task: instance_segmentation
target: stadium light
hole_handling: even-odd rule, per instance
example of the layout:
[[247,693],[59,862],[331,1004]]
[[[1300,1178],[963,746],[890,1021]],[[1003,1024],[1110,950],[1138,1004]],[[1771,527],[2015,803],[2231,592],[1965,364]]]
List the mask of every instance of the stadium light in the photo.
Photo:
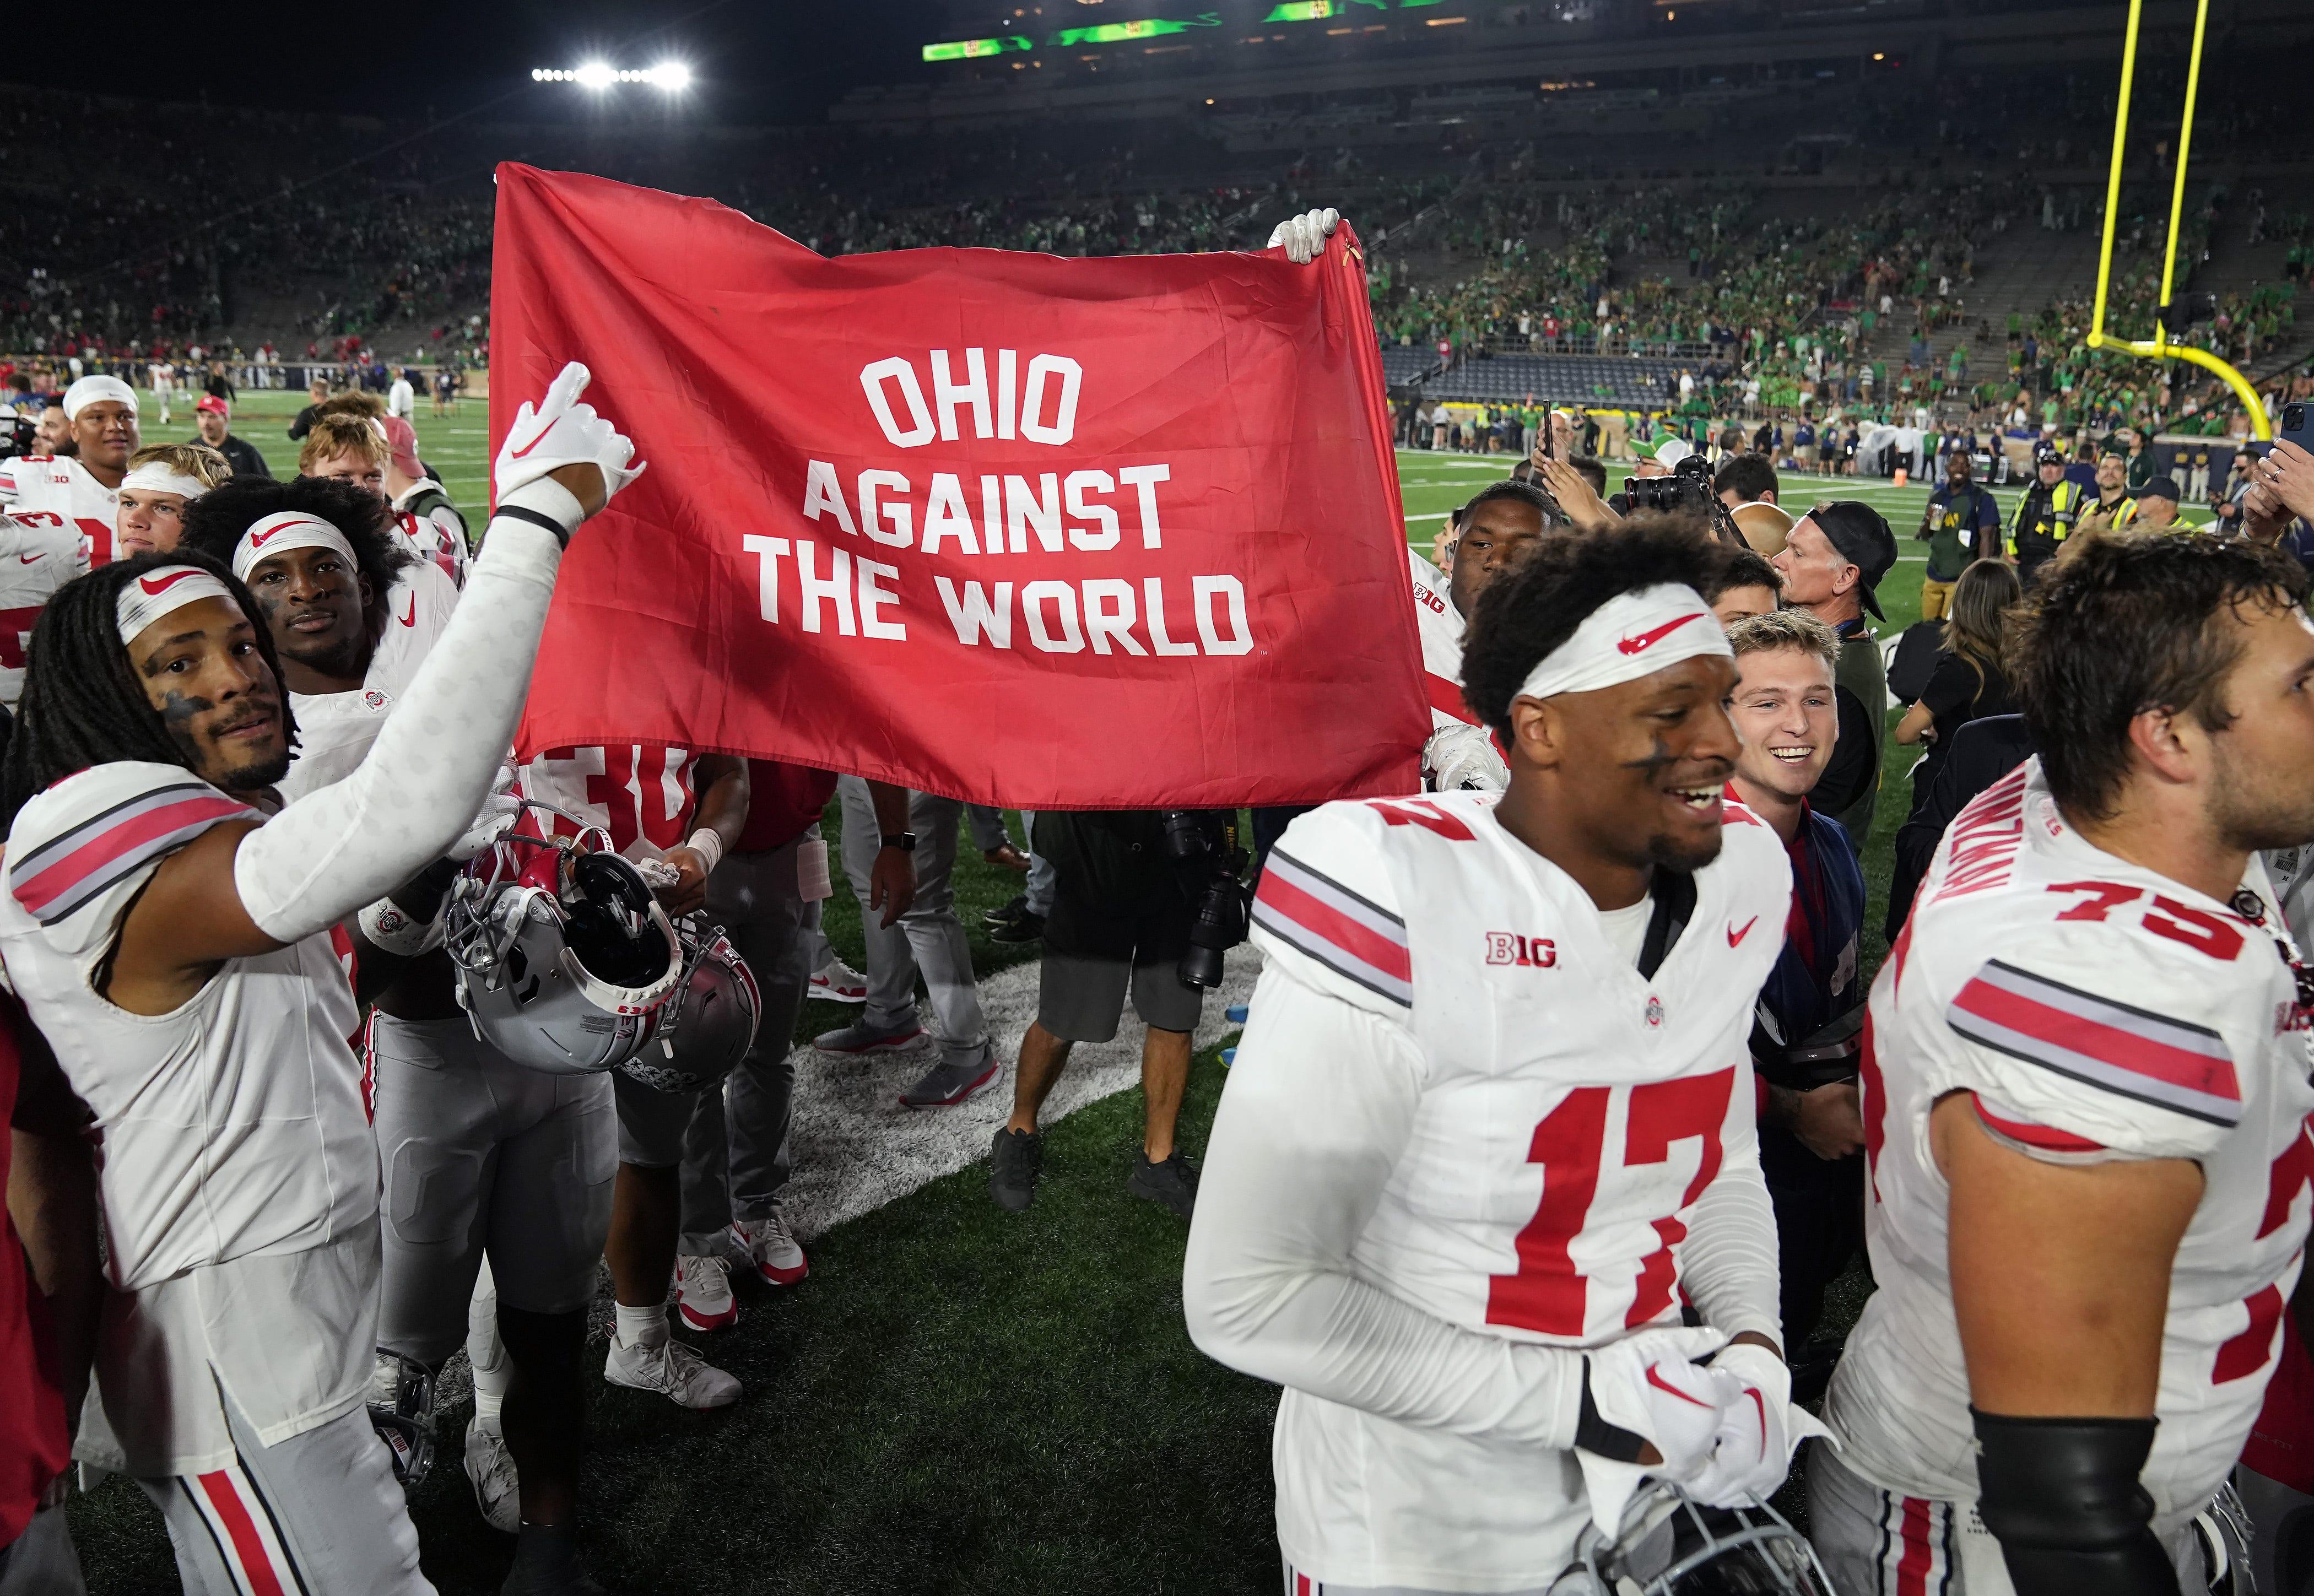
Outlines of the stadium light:
[[586,62],[575,69],[532,68],[531,80],[537,83],[575,83],[583,87],[599,92],[621,84],[648,84],[671,93],[680,93],[690,87],[693,80],[691,67],[680,61],[666,61],[647,69],[615,69],[600,60]]

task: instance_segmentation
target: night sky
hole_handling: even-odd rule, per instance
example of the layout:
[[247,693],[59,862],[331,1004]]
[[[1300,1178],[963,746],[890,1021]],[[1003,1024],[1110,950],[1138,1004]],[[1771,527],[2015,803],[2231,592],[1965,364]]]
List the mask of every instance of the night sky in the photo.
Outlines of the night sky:
[[320,10],[279,0],[233,0],[180,14],[163,29],[140,32],[147,48],[121,48],[120,19],[42,21],[42,48],[5,52],[0,80],[172,100],[389,115],[449,114],[508,94],[487,113],[491,120],[543,120],[574,116],[663,115],[662,96],[648,87],[623,87],[606,103],[568,85],[530,84],[532,67],[572,66],[596,54],[620,66],[645,67],[667,56],[687,60],[697,77],[684,113],[712,121],[814,122],[851,86],[919,76],[921,44],[941,36],[942,10],[930,0],[679,0],[651,5],[591,0],[490,0]]

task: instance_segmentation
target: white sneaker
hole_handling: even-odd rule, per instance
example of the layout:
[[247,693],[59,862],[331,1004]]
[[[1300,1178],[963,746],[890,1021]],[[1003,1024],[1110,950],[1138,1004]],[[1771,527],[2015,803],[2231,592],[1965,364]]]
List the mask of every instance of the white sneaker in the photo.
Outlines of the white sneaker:
[[518,1533],[520,1517],[517,1469],[501,1433],[483,1427],[478,1419],[470,1419],[464,1440],[464,1469],[473,1486],[479,1511],[491,1528],[509,1536]]
[[805,1254],[794,1239],[782,1212],[775,1208],[770,1215],[762,1219],[734,1221],[731,1233],[748,1257],[759,1277],[768,1284],[782,1286],[795,1284],[806,1276],[808,1266]]
[[706,1256],[679,1256],[676,1261],[676,1308],[685,1326],[703,1333],[730,1327],[737,1322],[738,1308],[729,1283],[722,1257]]
[[852,968],[831,949],[826,963],[809,978],[809,996],[845,1003],[865,1003],[868,994],[868,980],[863,974]]
[[742,1391],[741,1381],[712,1366],[687,1345],[671,1338],[655,1346],[640,1343],[625,1345],[613,1338],[605,1368],[605,1380],[612,1384],[664,1395],[681,1406],[695,1409],[719,1408],[737,1402]]

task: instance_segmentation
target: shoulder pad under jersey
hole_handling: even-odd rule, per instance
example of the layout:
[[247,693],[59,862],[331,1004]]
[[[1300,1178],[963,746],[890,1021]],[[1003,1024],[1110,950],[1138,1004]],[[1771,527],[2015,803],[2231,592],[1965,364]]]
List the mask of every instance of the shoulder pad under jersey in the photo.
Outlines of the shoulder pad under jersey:
[[118,917],[161,860],[222,821],[256,817],[256,812],[178,765],[119,761],[76,772],[32,798],[17,815],[5,846],[7,887],[15,903],[60,949],[74,955],[100,949],[110,940]]

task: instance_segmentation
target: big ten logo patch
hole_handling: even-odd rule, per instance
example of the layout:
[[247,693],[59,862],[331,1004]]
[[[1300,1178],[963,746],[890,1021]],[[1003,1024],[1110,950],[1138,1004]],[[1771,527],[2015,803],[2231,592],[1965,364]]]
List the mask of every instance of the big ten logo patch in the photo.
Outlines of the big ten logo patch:
[[1494,931],[1485,932],[1487,965],[1534,968],[1550,968],[1556,965],[1555,945],[1550,939]]

